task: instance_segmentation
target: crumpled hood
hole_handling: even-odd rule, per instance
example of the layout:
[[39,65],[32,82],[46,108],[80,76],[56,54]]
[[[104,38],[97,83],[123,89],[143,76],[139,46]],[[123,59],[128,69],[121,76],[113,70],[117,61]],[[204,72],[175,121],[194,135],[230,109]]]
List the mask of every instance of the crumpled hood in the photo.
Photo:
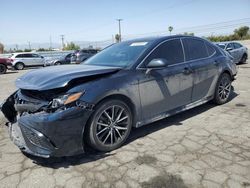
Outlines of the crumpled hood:
[[32,90],[46,90],[65,87],[72,80],[79,78],[81,78],[103,74],[111,73],[116,71],[120,69],[121,68],[113,67],[102,66],[82,65],[59,65],[61,66],[56,66],[44,68],[37,70],[31,71],[22,76],[16,80],[16,87],[23,89]]

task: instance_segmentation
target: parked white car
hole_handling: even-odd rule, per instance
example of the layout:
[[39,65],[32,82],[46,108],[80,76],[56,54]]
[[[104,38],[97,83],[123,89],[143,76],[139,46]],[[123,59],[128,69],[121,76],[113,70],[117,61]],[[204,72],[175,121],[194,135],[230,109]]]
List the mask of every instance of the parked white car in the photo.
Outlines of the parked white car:
[[13,66],[15,69],[20,70],[24,69],[24,67],[37,66],[43,66],[45,61],[44,57],[38,54],[34,53],[14,53],[10,58]]

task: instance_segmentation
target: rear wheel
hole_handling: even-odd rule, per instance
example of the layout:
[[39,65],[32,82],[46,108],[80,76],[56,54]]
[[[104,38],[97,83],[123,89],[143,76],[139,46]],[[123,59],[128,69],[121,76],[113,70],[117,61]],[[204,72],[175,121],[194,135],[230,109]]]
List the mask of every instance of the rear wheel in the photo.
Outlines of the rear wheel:
[[90,120],[88,130],[88,139],[90,146],[97,150],[102,151],[110,151],[116,149],[122,145],[126,140],[130,133],[132,125],[132,115],[131,110],[127,104],[122,101],[118,100],[110,100],[102,102],[98,105],[95,111]]
[[25,66],[22,62],[19,62],[15,64],[15,69],[18,70],[23,70]]
[[0,65],[0,74],[5,74],[7,70],[7,67],[5,65],[1,64]]
[[242,59],[241,57],[240,63],[246,63],[247,59],[247,54],[243,54]]
[[61,65],[61,62],[55,62],[54,66],[55,65]]
[[220,105],[225,103],[228,102],[229,99],[231,94],[231,89],[232,91],[231,86],[232,80],[229,74],[227,73],[223,73],[220,77],[217,83],[217,84],[214,97],[214,101],[215,103]]

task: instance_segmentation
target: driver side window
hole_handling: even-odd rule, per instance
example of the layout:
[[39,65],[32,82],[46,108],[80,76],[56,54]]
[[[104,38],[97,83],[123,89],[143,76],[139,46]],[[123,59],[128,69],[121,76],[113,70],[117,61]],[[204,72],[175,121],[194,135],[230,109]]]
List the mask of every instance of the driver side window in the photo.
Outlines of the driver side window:
[[146,66],[151,60],[161,58],[167,60],[167,61],[169,65],[174,64],[180,63],[184,61],[184,58],[183,51],[180,39],[174,39],[165,42],[156,48],[148,57],[144,63]]

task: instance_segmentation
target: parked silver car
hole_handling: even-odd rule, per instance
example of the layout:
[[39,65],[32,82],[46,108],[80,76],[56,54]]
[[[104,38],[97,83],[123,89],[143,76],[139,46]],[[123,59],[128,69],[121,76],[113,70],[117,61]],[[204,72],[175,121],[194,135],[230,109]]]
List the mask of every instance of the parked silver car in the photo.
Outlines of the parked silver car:
[[45,63],[44,57],[40,55],[35,53],[30,53],[31,52],[27,53],[15,53],[10,57],[12,64],[15,69],[20,70],[24,69],[24,67],[33,66],[44,66],[44,61]]
[[246,47],[241,44],[237,42],[219,42],[215,43],[216,45],[225,50],[234,58],[234,62],[237,64],[242,63],[246,63],[246,61],[248,57],[248,51],[247,47]]

